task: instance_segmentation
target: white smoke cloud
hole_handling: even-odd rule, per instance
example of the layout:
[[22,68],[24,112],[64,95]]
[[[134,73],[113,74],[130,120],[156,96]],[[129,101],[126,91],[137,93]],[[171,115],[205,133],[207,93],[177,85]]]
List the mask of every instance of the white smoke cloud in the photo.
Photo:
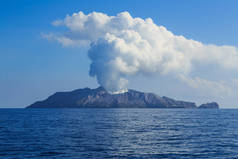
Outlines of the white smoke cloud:
[[193,86],[200,84],[204,84],[221,87],[223,89],[227,88],[215,82],[215,85],[199,78],[193,79],[188,76],[192,70],[197,67],[207,65],[216,65],[218,69],[238,69],[238,51],[236,47],[224,45],[223,46],[207,45],[200,42],[175,35],[164,27],[156,25],[150,18],[144,19],[138,18],[134,18],[127,12],[120,13],[115,16],[109,16],[103,13],[93,12],[87,15],[82,12],[75,13],[71,16],[67,15],[65,19],[52,22],[54,26],[63,26],[67,28],[67,31],[60,35],[49,34],[51,35],[45,38],[55,39],[65,46],[74,45],[88,45],[88,56],[92,62],[90,68],[90,76],[96,77],[99,84],[111,92],[114,92],[126,90],[128,82],[127,77],[133,75],[145,75],[150,74],[173,75]]

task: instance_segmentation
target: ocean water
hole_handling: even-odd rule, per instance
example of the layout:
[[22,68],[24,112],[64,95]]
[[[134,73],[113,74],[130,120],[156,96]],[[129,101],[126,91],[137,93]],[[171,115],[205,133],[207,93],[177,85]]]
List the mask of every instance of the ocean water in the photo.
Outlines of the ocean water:
[[29,158],[38,159],[79,159],[94,158],[98,159],[105,158],[136,158],[140,159],[165,158],[230,158],[238,158],[238,110],[231,110],[221,109],[217,110],[207,109],[200,110],[188,109],[0,109],[0,159],[24,159]]

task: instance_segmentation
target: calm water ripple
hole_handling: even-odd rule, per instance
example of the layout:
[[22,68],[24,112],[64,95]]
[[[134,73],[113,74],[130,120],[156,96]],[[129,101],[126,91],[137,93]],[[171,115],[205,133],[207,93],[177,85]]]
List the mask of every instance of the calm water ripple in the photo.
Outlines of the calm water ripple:
[[238,110],[227,110],[223,109],[217,110],[169,109],[0,109],[0,158],[6,159],[33,158],[61,159],[96,158],[142,158],[146,159],[159,158],[238,158]]

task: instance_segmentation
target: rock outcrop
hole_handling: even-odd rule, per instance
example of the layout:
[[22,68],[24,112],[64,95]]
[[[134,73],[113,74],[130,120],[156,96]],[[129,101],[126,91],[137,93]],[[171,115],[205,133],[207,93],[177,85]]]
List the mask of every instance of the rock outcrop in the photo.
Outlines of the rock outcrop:
[[212,103],[208,103],[200,105],[198,108],[202,108],[200,109],[205,108],[208,109],[206,108],[211,109],[218,109],[219,107],[218,103],[214,102],[210,102]]

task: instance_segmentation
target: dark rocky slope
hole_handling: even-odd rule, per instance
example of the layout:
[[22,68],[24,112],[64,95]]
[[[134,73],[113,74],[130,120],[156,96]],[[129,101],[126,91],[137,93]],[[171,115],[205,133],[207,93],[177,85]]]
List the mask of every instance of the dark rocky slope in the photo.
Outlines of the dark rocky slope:
[[[99,87],[95,89],[86,88],[82,89],[78,89],[70,92],[58,92],[49,97],[45,100],[36,102],[26,108],[197,108],[196,104],[192,102],[188,102],[175,100],[167,97],[161,97],[155,94],[151,93],[146,93],[133,90],[130,90],[127,92],[119,94],[111,94],[106,91],[103,87]],[[209,103],[202,105],[198,108],[215,108],[212,103],[211,107]]]

